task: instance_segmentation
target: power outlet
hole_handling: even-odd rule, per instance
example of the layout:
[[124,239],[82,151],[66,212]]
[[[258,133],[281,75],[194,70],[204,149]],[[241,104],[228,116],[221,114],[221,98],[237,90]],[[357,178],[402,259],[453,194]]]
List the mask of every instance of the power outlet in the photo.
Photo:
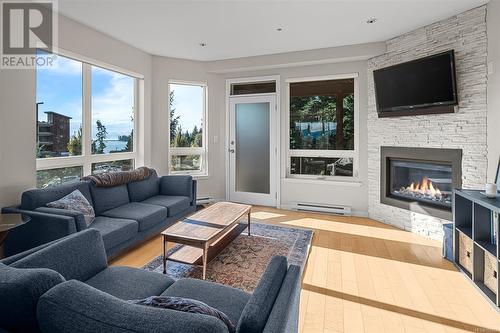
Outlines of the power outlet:
[[495,70],[494,67],[494,63],[495,62],[492,61],[488,62],[488,66],[487,71],[488,69],[488,75],[490,75],[494,74]]

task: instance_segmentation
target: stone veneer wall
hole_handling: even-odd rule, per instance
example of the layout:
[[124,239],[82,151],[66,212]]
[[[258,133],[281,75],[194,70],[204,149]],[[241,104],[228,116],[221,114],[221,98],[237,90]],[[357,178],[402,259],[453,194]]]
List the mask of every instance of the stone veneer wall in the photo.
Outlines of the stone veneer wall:
[[[483,187],[486,180],[487,160],[487,45],[486,6],[482,6],[433,24],[418,29],[387,41],[387,53],[368,60],[368,164],[369,212],[370,218],[435,239],[442,239],[442,226],[443,220],[386,205],[380,203],[380,146],[451,148],[463,149],[462,172],[463,188],[472,188]],[[414,116],[394,118],[378,118],[374,89],[373,70],[442,52],[452,49],[455,51],[459,105],[457,112],[453,114]]]

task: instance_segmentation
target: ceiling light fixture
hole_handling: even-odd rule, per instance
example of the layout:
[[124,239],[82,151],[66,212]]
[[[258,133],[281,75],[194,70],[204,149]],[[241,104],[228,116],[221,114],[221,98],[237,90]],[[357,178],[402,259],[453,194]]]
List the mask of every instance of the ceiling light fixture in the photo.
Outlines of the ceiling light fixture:
[[199,46],[204,47],[208,46],[207,45],[207,43],[205,42],[201,42],[200,41]]
[[366,23],[369,24],[373,24],[377,22],[378,21],[377,18],[371,18],[367,20]]

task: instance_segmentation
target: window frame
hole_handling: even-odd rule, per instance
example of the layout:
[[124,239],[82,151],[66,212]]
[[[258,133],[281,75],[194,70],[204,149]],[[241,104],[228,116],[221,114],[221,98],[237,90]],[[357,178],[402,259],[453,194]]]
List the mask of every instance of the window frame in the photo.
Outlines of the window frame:
[[[285,80],[285,115],[284,115],[286,127],[285,140],[285,179],[292,179],[314,180],[325,181],[331,181],[354,182],[359,181],[359,99],[359,73],[349,73],[347,74],[342,74],[319,76],[310,77],[290,78]],[[332,80],[341,80],[344,79],[354,79],[354,150],[322,150],[290,149],[290,84],[293,83]],[[305,175],[295,174],[291,174],[291,157],[306,157],[329,158],[353,158],[353,177],[339,176]]]
[[[208,140],[208,83],[204,81],[192,81],[169,79],[167,85],[167,133],[168,150],[167,159],[167,174],[172,175],[190,175],[197,178],[208,177],[209,175],[208,150],[209,143]],[[204,98],[203,99],[202,124],[202,139],[203,147],[171,147],[170,136],[170,104],[169,100],[171,91],[170,86],[172,84],[179,85],[198,86],[203,87]],[[172,171],[171,168],[171,157],[180,155],[201,155],[201,170],[194,170]]]
[[[36,171],[48,170],[52,169],[81,166],[83,169],[83,175],[91,175],[92,164],[97,163],[132,159],[135,167],[137,167],[138,153],[139,119],[140,93],[139,91],[141,82],[144,78],[142,75],[128,71],[112,65],[107,64],[66,51],[59,48],[57,53],[52,54],[72,60],[82,63],[82,154],[77,156],[52,157],[44,158],[36,158]],[[92,134],[92,70],[92,66],[97,67],[131,77],[134,81],[134,110],[133,115],[134,119],[133,130],[133,148],[131,152],[96,154],[92,154],[91,148]],[[37,70],[35,70],[35,79],[36,81]]]

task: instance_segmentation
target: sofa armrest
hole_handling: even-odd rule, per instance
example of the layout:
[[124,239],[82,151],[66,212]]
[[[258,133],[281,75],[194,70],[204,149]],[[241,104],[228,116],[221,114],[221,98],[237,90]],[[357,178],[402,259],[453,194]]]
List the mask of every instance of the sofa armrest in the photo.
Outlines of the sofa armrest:
[[263,333],[298,333],[299,308],[300,302],[301,278],[301,270],[299,266],[294,265],[290,265],[287,273],[283,281],[278,295],[274,303],[273,308],[267,320]]
[[36,212],[40,212],[50,214],[68,216],[73,217],[74,219],[77,231],[81,231],[87,229],[87,224],[86,224],[84,215],[80,212],[72,210],[63,209],[48,207],[40,207],[35,209]]
[[94,332],[123,333],[127,332],[146,333],[152,332],[159,333],[176,333],[180,332],[201,333],[229,333],[226,325],[220,320],[210,316],[132,304],[103,292],[81,282],[72,280],[60,284],[45,293],[40,299],[37,306],[37,319],[42,332],[60,333],[71,332],[89,333]]
[[72,279],[85,281],[107,268],[107,258],[102,237],[99,231],[93,228],[68,236],[53,243],[11,264],[12,267],[21,268],[48,268],[57,271],[67,280]]
[[196,204],[196,187],[197,185],[196,180],[192,180],[192,176],[184,175],[171,175],[167,176],[162,176],[160,179],[160,194],[164,195],[179,196],[183,196],[190,197],[192,206]]
[[30,221],[10,231],[4,245],[4,252],[7,257],[24,251],[40,245],[66,236],[77,232],[75,220],[73,217],[33,211],[22,210],[16,207],[10,207],[2,209],[2,213],[22,214],[24,216],[30,218]]

